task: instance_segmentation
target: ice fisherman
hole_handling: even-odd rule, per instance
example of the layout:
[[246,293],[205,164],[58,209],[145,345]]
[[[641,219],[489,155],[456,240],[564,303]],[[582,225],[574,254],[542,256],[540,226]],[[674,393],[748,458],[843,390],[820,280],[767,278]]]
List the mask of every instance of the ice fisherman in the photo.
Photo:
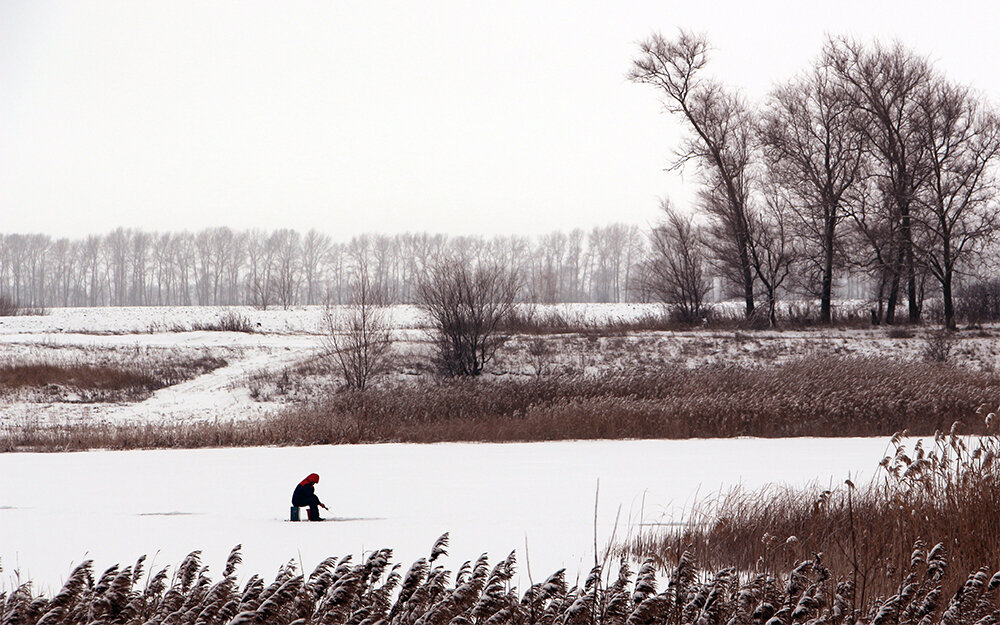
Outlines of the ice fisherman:
[[318,507],[328,510],[327,506],[323,504],[315,493],[314,485],[318,483],[320,479],[319,475],[315,473],[311,473],[295,487],[292,497],[292,505],[300,507],[308,507],[308,517],[309,521],[321,521],[323,520],[319,515]]

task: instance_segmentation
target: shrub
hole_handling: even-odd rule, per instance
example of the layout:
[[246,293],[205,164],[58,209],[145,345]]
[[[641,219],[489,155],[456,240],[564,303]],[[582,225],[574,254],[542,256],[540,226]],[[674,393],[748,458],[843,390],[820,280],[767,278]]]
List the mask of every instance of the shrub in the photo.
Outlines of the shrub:
[[892,327],[888,329],[887,334],[888,338],[897,339],[905,339],[912,338],[916,335],[913,330],[907,327]]
[[955,305],[956,316],[963,319],[971,326],[975,326],[1000,320],[1000,279],[993,279],[975,282],[961,288],[957,295]]
[[[256,330],[256,324],[247,316],[241,313],[234,311],[226,311],[215,322],[204,322],[192,324],[191,330],[198,331],[208,331],[231,332],[254,333]],[[173,330],[177,331],[176,326]]]
[[12,298],[6,295],[0,295],[0,316],[17,316],[20,312],[20,305]]
[[921,353],[923,359],[929,362],[943,363],[948,361],[953,345],[954,338],[951,332],[946,329],[929,333],[924,340],[924,344]]
[[434,361],[440,373],[446,376],[479,376],[509,337],[502,330],[504,321],[512,312],[519,285],[516,272],[498,264],[478,263],[471,267],[466,263],[453,260],[441,262],[429,270],[418,285],[418,304],[431,318],[436,352]]

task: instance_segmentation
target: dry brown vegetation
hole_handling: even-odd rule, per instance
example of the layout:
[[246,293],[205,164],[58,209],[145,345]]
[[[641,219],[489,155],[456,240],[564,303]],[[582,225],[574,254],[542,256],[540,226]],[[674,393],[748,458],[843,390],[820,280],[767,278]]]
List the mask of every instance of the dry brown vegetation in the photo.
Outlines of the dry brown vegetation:
[[912,625],[941,622],[950,625],[994,624],[1000,616],[997,603],[1000,572],[990,577],[991,568],[974,570],[960,592],[949,598],[944,581],[949,569],[948,554],[940,544],[928,551],[919,545],[913,552],[904,581],[894,595],[861,599],[850,576],[829,566],[818,556],[773,574],[745,575],[730,567],[708,573],[686,552],[660,583],[655,565],[647,560],[635,574],[624,561],[617,567],[596,565],[585,578],[570,587],[563,569],[521,591],[512,583],[516,565],[514,552],[491,568],[485,554],[451,572],[438,559],[447,553],[447,533],[435,543],[428,558],[420,558],[403,577],[391,563],[391,549],[374,550],[363,563],[354,564],[351,556],[327,558],[308,576],[290,561],[269,584],[255,574],[240,589],[236,573],[241,560],[238,546],[231,552],[220,580],[214,583],[196,551],[183,560],[171,578],[165,568],[151,576],[144,574],[145,557],[132,566],[112,567],[95,579],[91,560],[75,567],[60,592],[51,597],[33,595],[30,583],[17,587],[8,596],[0,592],[0,621],[17,625],[97,623],[136,625],[143,623],[202,624],[286,624],[331,623],[405,625],[610,625],[681,624],[786,625],[809,623],[836,625]]
[[16,300],[7,295],[0,294],[0,317],[9,316],[42,316],[47,314],[47,310],[42,307],[27,307],[23,306]]
[[917,435],[928,435],[971,413],[984,399],[1000,394],[1000,378],[994,373],[973,371],[942,363],[854,357],[809,357],[773,366],[660,367],[642,374],[609,373],[595,376],[555,376],[518,379],[431,381],[385,385],[367,390],[336,392],[304,405],[294,405],[278,415],[251,422],[215,422],[171,425],[157,424],[42,426],[29,424],[0,434],[0,450],[295,445],[380,442],[509,441],[643,438],[837,436],[887,436],[904,428]]
[[[920,577],[937,568],[936,578],[945,597],[957,592],[956,599],[975,602],[962,589],[968,572],[984,566],[994,571],[1000,566],[1000,457],[1000,436],[992,434],[976,439],[958,436],[954,427],[950,433],[938,433],[927,448],[920,440],[910,449],[896,436],[892,438],[893,452],[882,461],[880,476],[866,487],[857,487],[849,481],[833,489],[792,490],[773,486],[755,493],[739,489],[700,510],[708,522],[691,524],[639,535],[621,549],[626,553],[663,564],[676,562],[689,552],[710,569],[731,566],[743,571],[775,576],[820,553],[826,566],[839,572],[852,586],[862,606],[902,590],[890,620],[918,607],[929,591]],[[979,592],[989,570],[983,570],[971,591]],[[947,554],[953,569],[933,563]],[[986,421],[996,430],[992,413]],[[991,583],[995,589],[1000,577]]]
[[[562,311],[557,308],[549,308],[539,311],[530,306],[515,308],[508,316],[503,325],[504,330],[513,334],[538,335],[576,334],[606,336],[620,336],[637,332],[661,331],[690,332],[701,330],[737,330],[764,329],[768,327],[767,319],[752,318],[748,320],[741,312],[722,306],[705,305],[702,321],[693,324],[684,320],[676,309],[665,305],[659,313],[650,312],[630,318],[591,319],[581,312]],[[790,303],[781,307],[778,316],[780,320],[779,330],[801,330],[814,329],[820,325],[816,318],[817,312],[810,304]],[[869,328],[871,324],[868,310],[860,306],[844,306],[834,310],[834,326],[840,328]]]
[[10,360],[0,363],[0,397],[13,396],[32,401],[62,401],[85,402],[136,401],[143,399],[156,390],[188,380],[226,364],[222,358],[202,354],[196,357],[185,359],[133,358],[127,362],[105,363],[93,363],[82,360],[66,361],[22,361]]
[[232,332],[252,333],[256,331],[256,326],[252,320],[247,316],[241,313],[232,311],[226,311],[213,321],[191,324],[190,331],[209,331]]

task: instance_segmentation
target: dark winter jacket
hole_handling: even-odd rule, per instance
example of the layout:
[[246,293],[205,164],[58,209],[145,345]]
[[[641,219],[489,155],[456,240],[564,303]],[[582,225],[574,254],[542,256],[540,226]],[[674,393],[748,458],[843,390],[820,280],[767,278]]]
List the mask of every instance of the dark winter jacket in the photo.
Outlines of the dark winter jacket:
[[296,486],[292,496],[292,505],[302,507],[316,505],[320,505],[321,503],[314,491],[314,484],[319,481],[317,474],[311,474]]

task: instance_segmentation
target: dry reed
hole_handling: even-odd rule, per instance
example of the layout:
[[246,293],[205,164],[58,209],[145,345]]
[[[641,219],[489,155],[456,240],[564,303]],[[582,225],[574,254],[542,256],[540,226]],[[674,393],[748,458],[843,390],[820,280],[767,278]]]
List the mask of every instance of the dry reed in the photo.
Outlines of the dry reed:
[[994,373],[972,371],[942,363],[901,361],[883,358],[811,357],[773,366],[715,366],[693,369],[667,366],[635,375],[533,377],[527,380],[465,380],[388,385],[365,390],[337,392],[304,406],[294,406],[266,420],[175,425],[78,425],[51,429],[41,426],[21,427],[0,433],[0,450],[47,450],[107,448],[336,444],[377,442],[514,441],[645,438],[674,439],[701,437],[887,436],[904,428],[916,435],[929,435],[972,412],[985,398],[998,395],[1000,381]]
[[254,574],[240,587],[235,574],[240,563],[240,547],[233,548],[220,579],[213,582],[197,551],[186,557],[170,577],[166,568],[150,575],[144,572],[145,557],[132,566],[114,566],[95,578],[91,560],[76,567],[55,597],[35,595],[29,582],[0,595],[0,621],[6,625],[119,624],[274,624],[341,623],[359,625],[643,625],[657,623],[669,625],[790,625],[802,623],[834,625],[915,625],[940,622],[950,625],[994,624],[1000,616],[997,601],[1000,573],[990,576],[991,569],[975,569],[957,594],[950,598],[943,593],[942,579],[949,566],[947,552],[940,544],[929,550],[920,545],[913,551],[904,579],[893,595],[860,601],[853,581],[816,556],[773,575],[747,575],[730,568],[706,572],[688,552],[660,578],[650,560],[643,563],[635,575],[625,561],[615,570],[594,567],[578,585],[569,588],[564,569],[521,592],[512,584],[516,563],[513,553],[491,568],[485,554],[452,572],[438,559],[447,553],[447,533],[436,542],[429,556],[416,561],[403,576],[391,562],[392,550],[378,549],[357,565],[350,556],[327,558],[308,575],[291,563],[280,568],[271,583]]
[[677,562],[688,550],[708,567],[733,566],[745,571],[774,576],[821,552],[825,565],[846,575],[862,604],[876,597],[887,597],[910,584],[914,557],[928,564],[935,553],[947,552],[953,568],[941,569],[936,577],[946,594],[958,592],[966,581],[966,573],[984,566],[996,570],[1000,565],[1000,468],[997,464],[1000,442],[990,415],[989,434],[975,439],[959,436],[954,426],[949,432],[936,434],[929,448],[921,440],[909,449],[898,434],[892,438],[893,452],[883,460],[878,478],[866,487],[857,487],[848,480],[837,488],[790,489],[772,486],[756,493],[737,489],[717,501],[704,504],[699,512],[710,520],[705,524],[693,523],[642,534],[621,548],[628,554],[661,562]]

